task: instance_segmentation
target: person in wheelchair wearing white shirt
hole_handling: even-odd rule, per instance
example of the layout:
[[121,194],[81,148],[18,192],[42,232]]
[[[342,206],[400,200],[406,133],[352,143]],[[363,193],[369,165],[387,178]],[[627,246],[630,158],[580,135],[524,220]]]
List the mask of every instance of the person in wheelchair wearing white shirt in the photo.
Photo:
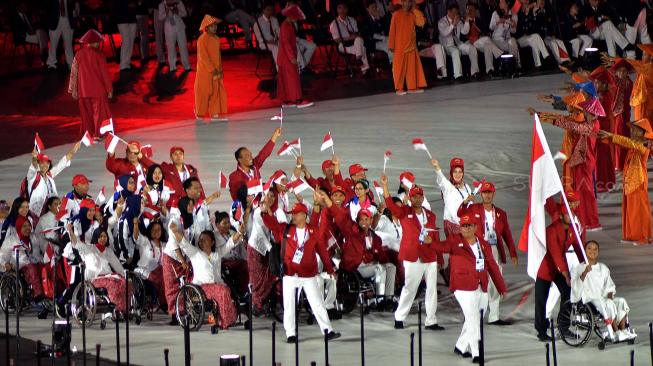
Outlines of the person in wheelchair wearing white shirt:
[[[599,250],[599,246],[598,242],[591,240],[585,244],[585,250],[588,263],[582,263],[574,266],[571,272],[572,282],[572,288],[571,301],[580,300],[587,304],[591,303],[604,318],[606,326],[611,326],[613,332],[607,332],[609,334],[614,333],[614,341],[620,342],[635,338],[636,334],[627,325],[627,316],[630,309],[625,299],[621,297],[616,297],[616,287],[610,275],[610,271],[605,264],[598,262]],[[604,339],[608,334],[603,334]]]

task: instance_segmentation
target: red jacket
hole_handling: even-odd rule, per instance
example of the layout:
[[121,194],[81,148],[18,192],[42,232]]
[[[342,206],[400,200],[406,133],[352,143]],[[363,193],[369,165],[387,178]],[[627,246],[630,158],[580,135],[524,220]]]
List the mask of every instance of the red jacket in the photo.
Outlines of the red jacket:
[[546,229],[546,240],[547,252],[538,270],[537,277],[547,281],[553,281],[558,272],[569,272],[569,268],[567,262],[565,253],[572,246],[580,262],[584,262],[582,255],[582,250],[576,239],[572,227],[566,229],[560,218],[550,224]]
[[[113,155],[108,154],[105,165],[107,170],[113,174],[115,179],[117,179],[121,176],[125,175],[129,175],[136,176],[137,174],[136,167],[125,158],[117,158]],[[145,175],[147,167],[153,164],[153,162],[144,156],[140,159],[140,163],[143,168]]]
[[[506,257],[503,244],[507,245],[510,257],[515,258],[517,255],[506,212],[498,207],[493,206],[495,213],[494,229],[497,236],[497,249],[500,257],[501,263],[506,264]],[[477,235],[483,238],[485,237],[486,221],[485,210],[482,203],[474,203],[467,208],[462,203],[458,210],[458,216],[460,216],[466,212],[473,214],[480,223],[477,227]]]
[[346,241],[344,245],[341,260],[340,268],[350,272],[356,271],[361,263],[368,263],[372,262],[387,263],[389,260],[383,248],[381,239],[375,234],[373,230],[369,229],[367,234],[371,235],[372,243],[370,250],[366,248],[366,239],[365,234],[358,224],[350,219],[349,210],[332,206],[329,210],[336,216],[336,223],[343,233]]
[[[236,200],[238,191],[242,185],[246,185],[250,178],[248,175],[238,167],[229,175],[229,189],[232,199]],[[253,160],[253,166],[252,168],[253,178],[257,179],[261,179],[260,170],[266,159],[271,155],[275,144],[272,140],[269,140]]]
[[[316,255],[317,253],[322,260],[326,271],[331,274],[335,274],[325,243],[319,236],[319,230],[317,226],[313,224],[307,224],[306,228],[307,238],[304,244],[302,257],[299,264],[293,263],[293,258],[298,247],[298,243],[296,237],[296,226],[293,224],[280,224],[274,216],[263,213],[262,218],[264,223],[272,232],[275,238],[275,243],[281,243],[284,235],[286,235],[285,249],[283,248],[284,275],[301,277],[306,278],[315,277],[318,273],[318,267]],[[285,232],[288,226],[287,235]]]
[[[159,164],[163,172],[164,181],[165,181],[172,185],[175,193],[171,195],[171,200],[174,199],[177,201],[181,198],[186,196],[182,181],[179,175],[176,167],[174,163],[164,162]],[[189,164],[184,164],[189,173],[189,177],[196,177],[199,181],[199,175],[197,169],[193,166]],[[147,166],[144,160],[142,163],[146,170],[154,163],[147,159]],[[206,197],[203,187],[201,187],[201,200]]]
[[399,256],[399,260],[405,260],[411,262],[415,262],[419,259],[423,262],[428,263],[436,261],[441,265],[445,263],[438,249],[439,235],[439,230],[436,226],[436,215],[428,210],[422,209],[426,216],[426,229],[431,229],[428,233],[432,240],[431,244],[420,243],[419,238],[422,228],[419,220],[413,208],[406,205],[401,207],[397,206],[392,200],[392,197],[385,198],[386,206],[392,213],[396,217],[400,220],[403,232],[400,244]]
[[[324,177],[317,177],[319,178],[309,177],[311,178],[306,178],[306,182],[312,187],[318,186],[330,195],[331,191],[333,187],[329,181]],[[344,181],[340,173],[334,175],[334,180],[336,184],[341,186],[341,187],[345,188]]]
[[[327,248],[331,257],[332,257],[337,253],[339,257],[342,253],[342,249],[344,246],[345,239],[343,234],[336,224],[333,213],[329,209],[324,209],[320,212],[319,223],[320,236],[325,243],[327,243]],[[335,243],[329,246],[330,241],[333,241],[335,238]]]
[[457,290],[468,291],[473,291],[477,289],[480,283],[482,291],[487,292],[488,281],[490,276],[494,284],[500,294],[505,294],[507,291],[504,281],[498,266],[493,257],[491,247],[483,238],[477,237],[483,253],[484,261],[484,270],[479,272],[476,269],[476,257],[471,247],[465,240],[461,234],[455,234],[448,237],[446,241],[441,242],[439,247],[444,252],[449,253],[450,275],[450,285],[449,287],[452,292]]

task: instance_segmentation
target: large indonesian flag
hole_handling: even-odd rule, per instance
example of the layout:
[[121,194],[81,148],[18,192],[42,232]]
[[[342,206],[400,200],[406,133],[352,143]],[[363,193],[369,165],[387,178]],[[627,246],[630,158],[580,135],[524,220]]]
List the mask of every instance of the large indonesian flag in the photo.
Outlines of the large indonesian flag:
[[523,227],[519,243],[519,249],[528,253],[527,272],[529,276],[535,279],[541,263],[546,253],[546,220],[545,204],[547,199],[558,193],[563,193],[563,187],[541,125],[539,117],[535,114],[532,142],[532,150],[530,180],[529,206]]

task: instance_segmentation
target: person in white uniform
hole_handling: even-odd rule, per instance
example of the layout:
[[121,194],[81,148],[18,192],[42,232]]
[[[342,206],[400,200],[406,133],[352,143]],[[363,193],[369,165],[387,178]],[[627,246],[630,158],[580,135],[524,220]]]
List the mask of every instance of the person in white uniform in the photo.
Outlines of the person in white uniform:
[[470,26],[469,19],[465,19],[465,23],[461,20],[457,4],[450,4],[447,8],[447,15],[438,21],[438,26],[440,43],[445,49],[448,55],[452,58],[454,73],[454,79],[459,79],[462,75],[462,65],[460,55],[468,55],[470,62],[470,75],[474,77],[479,73],[478,61],[478,56],[476,48],[469,42],[463,42],[459,36],[469,33]]
[[258,48],[262,50],[271,52],[273,58],[276,66],[278,50],[279,45],[278,45],[280,30],[278,19],[274,15],[274,6],[270,3],[265,3],[262,14],[256,21],[254,25],[254,31]]
[[47,65],[49,69],[55,69],[57,65],[57,48],[60,40],[63,39],[63,44],[66,61],[70,70],[72,66],[74,56],[73,47],[73,19],[79,15],[79,2],[71,0],[49,0],[48,16],[50,45],[47,61]]
[[463,33],[471,44],[473,44],[478,51],[483,53],[484,57],[486,72],[490,77],[494,71],[494,60],[499,58],[504,52],[493,42],[491,38],[484,34],[478,24],[482,24],[479,17],[478,4],[470,1],[466,6],[467,8],[467,16],[465,22],[469,24],[469,30]]
[[519,49],[519,45],[513,35],[517,32],[517,15],[512,13],[508,5],[507,0],[499,0],[498,5],[498,9],[493,12],[490,20],[489,27],[492,32],[492,39],[497,46],[503,51],[508,53],[514,57],[517,68],[520,69],[521,65]]
[[166,45],[168,54],[169,72],[174,72],[176,69],[177,54],[176,47],[178,47],[182,65],[185,71],[191,71],[188,53],[188,48],[185,30],[185,24],[183,20],[187,15],[186,9],[183,3],[179,0],[163,0],[159,5],[159,20],[164,21],[164,29]]
[[343,1],[337,5],[337,10],[338,16],[330,24],[329,30],[332,37],[338,45],[338,49],[341,53],[353,55],[362,63],[361,72],[365,75],[370,68],[367,57],[367,52],[365,48],[363,38],[359,36],[358,31],[357,23],[355,19],[347,15],[348,11],[348,6]]

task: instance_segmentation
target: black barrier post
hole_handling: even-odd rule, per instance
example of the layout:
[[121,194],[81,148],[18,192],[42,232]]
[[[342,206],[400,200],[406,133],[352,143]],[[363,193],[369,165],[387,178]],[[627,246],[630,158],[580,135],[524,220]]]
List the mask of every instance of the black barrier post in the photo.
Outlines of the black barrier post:
[[550,366],[550,347],[549,343],[547,343],[545,344],[546,354],[546,365],[549,366]]
[[[184,352],[185,366],[191,366],[190,347],[190,335],[188,309],[184,309],[185,313],[183,318],[184,324],[183,322],[184,340]],[[181,291],[183,291],[184,307],[188,306],[187,296],[187,292],[182,285]]]
[[422,303],[420,300],[418,303],[418,366],[422,366]]
[[165,366],[169,366],[169,350],[170,349],[166,348],[164,350],[164,362]]
[[410,365],[413,366],[414,366],[414,333],[411,333],[410,336]]
[[484,365],[484,309],[480,309],[480,330],[479,351],[479,364],[482,366]]
[[630,366],[634,366],[635,364],[635,352],[636,351],[632,350],[630,352]]
[[[276,366],[276,322],[273,322],[272,325],[272,343],[271,341],[272,347],[272,366]],[[251,322],[250,325],[251,327]]]
[[100,357],[101,351],[101,344],[96,344],[96,366],[100,366],[100,361],[101,355]]
[[125,343],[126,351],[125,349],[126,357],[126,362],[127,366],[131,365],[130,364],[130,360],[129,339],[129,328],[130,318],[129,320],[130,312],[129,286],[129,271],[125,269],[124,275],[125,273],[125,281],[126,285],[125,296],[125,312],[124,316],[125,320]]
[[361,366],[365,366],[365,344],[364,321],[364,310],[363,293],[359,294],[359,300],[360,306],[359,304],[360,312],[360,335],[361,355]]
[[55,359],[54,344],[54,335],[55,325],[57,317],[57,295],[56,297],[57,291],[56,282],[57,276],[56,278],[57,268],[57,254],[55,253],[52,259],[54,261],[53,270],[52,280],[53,286],[53,301],[54,311],[52,323],[51,342],[52,347],[50,354],[51,361],[51,365],[54,366]]
[[550,319],[551,336],[552,352],[553,356],[553,360],[554,366],[557,366],[557,357],[555,339],[555,330],[554,323],[553,319]]
[[10,331],[9,321],[9,317],[8,304],[6,304],[5,309],[5,339],[6,361],[6,365],[10,365],[10,339],[9,341],[10,336],[9,329]]
[[253,315],[252,286],[250,283],[249,286],[250,298],[248,310],[249,324],[249,362],[250,366],[253,366]]
[[324,336],[325,354],[325,366],[329,366],[329,357],[328,338],[328,329],[325,329],[324,332]]
[[310,366],[317,366],[317,363],[315,361],[311,361]]
[[247,356],[243,355],[241,357],[241,366],[246,366],[246,357]]
[[653,365],[653,322],[649,322],[649,339],[650,347],[651,361],[651,365]]
[[[72,350],[71,352],[70,344],[68,344],[68,349],[66,350],[67,360],[67,366],[71,366],[71,356]],[[68,311],[66,311],[66,317],[67,325],[70,325],[70,312]]]
[[15,338],[16,344],[16,351],[15,366],[18,366],[20,363],[20,336],[19,329],[20,325],[19,323],[20,303],[20,298],[19,269],[19,252],[17,248],[15,255],[15,286],[16,290],[15,297],[15,304],[16,326],[16,334]]
[[41,366],[41,354],[42,342],[39,340],[37,340],[36,345],[36,356],[37,366]]
[[299,303],[298,305],[299,299],[299,288],[295,288],[295,291],[294,296],[295,296],[294,300],[294,312],[295,320],[294,318],[296,332],[295,337],[295,366],[299,366],[299,326],[298,321],[299,315],[298,317]]
[[120,358],[120,334],[118,318],[116,315],[115,319],[115,323],[116,341],[116,358],[117,356],[116,363],[119,366],[120,366],[121,363]]
[[[83,359],[83,365],[86,366],[86,320],[87,322],[86,315],[86,309],[87,295],[85,277],[85,265],[83,262],[80,264],[81,272],[81,277],[82,299],[82,303],[81,307],[82,313],[81,312],[82,324],[82,337]],[[118,366],[120,363],[120,358],[118,352]],[[78,301],[75,298],[74,301]]]

